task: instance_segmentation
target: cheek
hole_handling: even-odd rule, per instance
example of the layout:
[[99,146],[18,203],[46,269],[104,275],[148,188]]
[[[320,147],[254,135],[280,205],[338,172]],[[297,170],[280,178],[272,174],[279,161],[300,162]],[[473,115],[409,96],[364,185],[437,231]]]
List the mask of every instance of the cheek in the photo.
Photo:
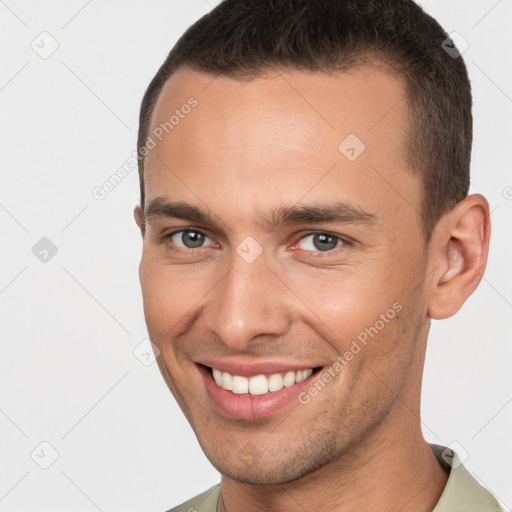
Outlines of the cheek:
[[361,269],[342,268],[338,270],[320,272],[314,271],[306,273],[302,271],[300,276],[289,276],[290,287],[304,303],[310,319],[327,337],[342,340],[355,339],[361,332],[379,322],[378,327],[382,330],[380,315],[384,315],[388,312],[385,325],[390,325],[396,316],[393,304],[402,300],[403,293],[400,287],[400,283],[390,283],[386,277],[386,273],[376,269],[373,274],[367,271],[361,272]]
[[382,251],[363,265],[346,266],[332,271],[303,271],[300,276],[287,276],[294,286],[290,286],[306,305],[303,310],[308,322],[347,363],[346,374],[357,380],[370,368],[383,377],[390,371],[395,371],[407,366],[413,346],[411,336],[423,307],[424,299],[419,292],[422,272],[422,262],[417,258],[413,263],[410,258],[400,259],[396,253]]
[[142,290],[145,316],[149,331],[161,329],[169,320],[174,308],[168,307],[175,301],[177,297],[173,297],[173,289],[169,284],[168,280],[160,277],[159,273],[155,268],[148,265],[142,265],[140,273],[141,286]]
[[144,312],[148,333],[151,340],[159,349],[166,359],[170,357],[174,359],[171,348],[173,348],[163,341],[175,338],[176,334],[181,327],[180,319],[185,318],[189,301],[188,298],[190,291],[170,268],[143,258],[139,271],[143,300]]
[[148,328],[155,331],[169,330],[175,326],[179,329],[180,320],[186,320],[187,313],[200,299],[205,292],[199,284],[198,275],[187,275],[187,270],[167,265],[148,256],[142,259],[139,272],[144,304],[144,311]]
[[186,380],[183,362],[179,360],[180,348],[183,339],[181,335],[189,329],[191,321],[190,317],[194,310],[193,305],[198,302],[198,290],[187,281],[180,270],[156,261],[148,257],[142,258],[139,273],[143,297],[144,313],[149,337],[160,352],[157,362],[161,373],[169,388],[186,415],[185,402],[179,390],[184,387]]

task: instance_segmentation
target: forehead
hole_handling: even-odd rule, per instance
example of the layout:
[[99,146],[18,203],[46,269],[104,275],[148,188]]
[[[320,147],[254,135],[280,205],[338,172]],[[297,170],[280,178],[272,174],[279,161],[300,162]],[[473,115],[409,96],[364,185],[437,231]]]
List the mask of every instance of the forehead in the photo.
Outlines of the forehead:
[[[396,129],[391,134],[399,145],[401,140],[399,127],[406,119],[406,109],[403,86],[395,77],[379,68],[363,66],[342,73],[304,72],[293,70],[279,72],[271,71],[261,77],[248,80],[240,80],[183,69],[175,73],[165,84],[153,112],[151,126],[152,130],[169,121],[170,117],[193,97],[198,104],[189,120],[178,129],[178,125],[173,126],[171,139],[182,142],[180,135],[190,139],[190,131],[184,133],[184,126],[193,123],[196,139],[210,142],[214,146],[219,146],[228,141],[235,143],[244,139],[244,145],[257,145],[259,141],[272,146],[278,144],[284,151],[288,146],[286,142],[286,132],[294,133],[295,139],[290,145],[295,150],[299,142],[317,142],[328,137],[324,145],[337,141],[347,133],[356,133],[369,142],[392,127]],[[221,132],[211,133],[210,126],[223,127]],[[272,140],[268,135],[278,135],[278,139]],[[384,130],[375,129],[381,124]]]
[[[297,202],[306,196],[317,201],[327,196],[366,206],[399,208],[404,195],[412,202],[420,202],[419,178],[407,166],[404,143],[408,127],[408,116],[404,88],[399,80],[384,70],[373,67],[360,67],[341,73],[302,72],[297,70],[277,71],[246,81],[184,69],[177,72],[166,82],[153,112],[149,134],[157,143],[145,159],[145,185],[147,199],[163,196],[197,203],[198,197],[220,211],[229,204],[232,210],[247,216],[256,209],[265,210],[265,204]],[[153,136],[156,129],[162,140]]]

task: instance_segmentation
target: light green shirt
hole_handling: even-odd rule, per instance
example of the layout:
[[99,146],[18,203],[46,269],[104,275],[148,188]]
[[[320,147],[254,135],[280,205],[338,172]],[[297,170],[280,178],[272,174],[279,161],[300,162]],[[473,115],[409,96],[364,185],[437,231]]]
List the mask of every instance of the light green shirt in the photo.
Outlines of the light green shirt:
[[[440,498],[432,512],[501,512],[502,508],[492,494],[481,485],[475,479],[462,464],[458,456],[454,451],[438,445],[431,444],[430,447],[441,465],[450,470],[446,486]],[[217,512],[217,506],[220,494],[221,486],[217,484],[205,492],[170,510],[167,512]]]

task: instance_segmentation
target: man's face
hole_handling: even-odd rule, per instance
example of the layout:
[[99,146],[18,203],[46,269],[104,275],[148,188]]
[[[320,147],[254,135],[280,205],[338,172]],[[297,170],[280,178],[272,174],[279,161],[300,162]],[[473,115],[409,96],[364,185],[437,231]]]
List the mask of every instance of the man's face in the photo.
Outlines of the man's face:
[[[146,229],[140,271],[146,321],[151,340],[161,352],[158,363],[163,376],[193,428],[206,455],[222,474],[250,483],[281,483],[295,479],[329,463],[354,458],[357,445],[381,442],[383,437],[417,425],[422,360],[428,325],[423,282],[429,273],[420,213],[422,185],[419,175],[408,170],[404,147],[408,126],[406,101],[401,83],[383,71],[363,67],[338,75],[289,71],[243,82],[184,69],[167,81],[154,111],[150,131],[164,123],[192,96],[198,105],[181,110],[180,119],[147,156],[145,164],[146,214]],[[163,207],[164,202],[189,205],[205,213],[200,219],[190,209]],[[236,393],[215,383],[212,367],[228,389],[232,383]],[[335,215],[326,215],[331,207],[337,207]]]

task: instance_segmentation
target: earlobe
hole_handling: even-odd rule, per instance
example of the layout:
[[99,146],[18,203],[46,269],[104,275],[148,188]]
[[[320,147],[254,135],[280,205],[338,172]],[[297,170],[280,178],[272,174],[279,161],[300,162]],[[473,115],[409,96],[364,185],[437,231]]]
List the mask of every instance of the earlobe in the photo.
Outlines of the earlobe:
[[477,287],[480,282],[486,266],[489,245],[490,231],[489,206],[485,198],[479,194],[475,194],[468,197],[459,203],[447,214],[443,218],[432,240],[433,254],[436,263],[430,296],[428,312],[430,317],[436,319],[448,318],[456,313]]

